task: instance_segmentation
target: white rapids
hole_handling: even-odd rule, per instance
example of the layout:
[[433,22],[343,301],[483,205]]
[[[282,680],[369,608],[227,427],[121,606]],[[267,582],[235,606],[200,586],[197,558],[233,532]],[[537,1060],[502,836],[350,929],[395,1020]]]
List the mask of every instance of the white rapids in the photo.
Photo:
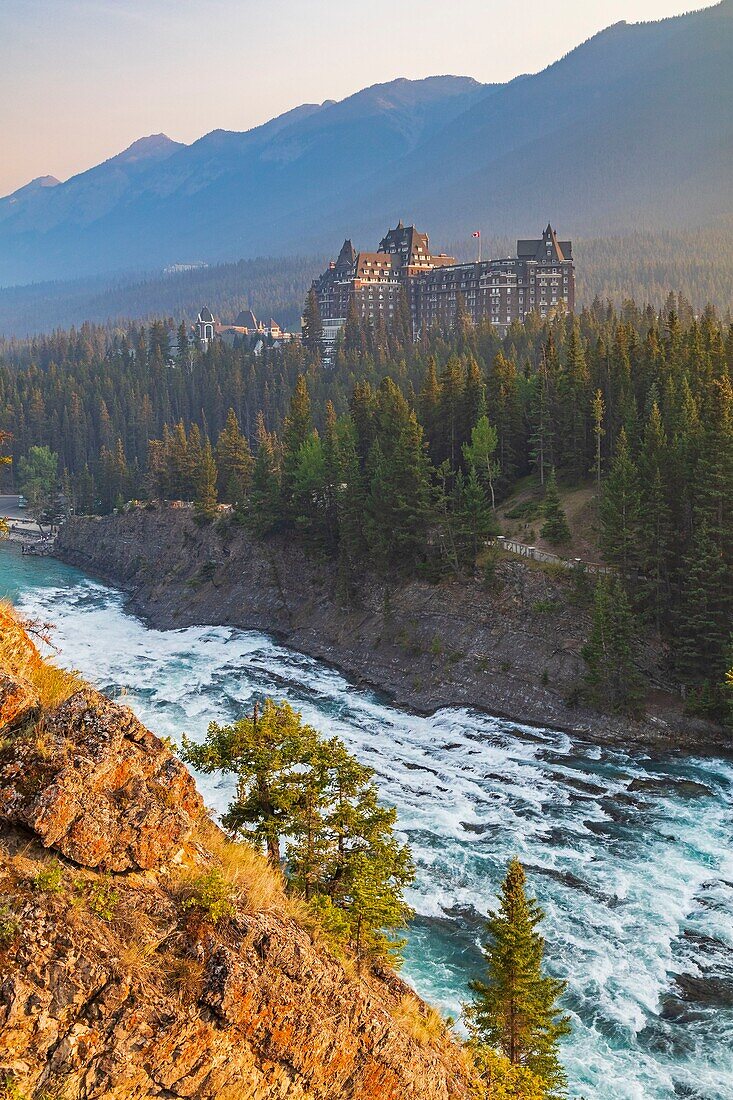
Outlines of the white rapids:
[[[217,626],[158,632],[126,612],[121,594],[49,559],[28,559],[4,549],[0,554],[0,596],[9,595],[29,615],[53,621],[60,660],[130,706],[156,733],[178,739],[183,732],[201,739],[210,721],[232,721],[265,694],[289,701],[326,734],[340,736],[360,759],[375,769],[383,801],[397,806],[400,829],[411,845],[419,874],[409,899],[415,910],[403,972],[422,995],[458,1019],[469,979],[480,972],[480,919],[493,904],[507,858],[516,853],[525,864],[531,885],[545,911],[549,962],[554,973],[569,982],[564,1002],[574,1028],[562,1051],[573,1094],[597,1100],[733,1100],[733,764],[729,761],[602,750],[551,729],[530,728],[465,709],[445,709],[428,718],[401,712],[370,692],[355,689],[336,671],[287,649],[262,634]],[[232,784],[199,776],[203,796],[216,811],[226,807]]]

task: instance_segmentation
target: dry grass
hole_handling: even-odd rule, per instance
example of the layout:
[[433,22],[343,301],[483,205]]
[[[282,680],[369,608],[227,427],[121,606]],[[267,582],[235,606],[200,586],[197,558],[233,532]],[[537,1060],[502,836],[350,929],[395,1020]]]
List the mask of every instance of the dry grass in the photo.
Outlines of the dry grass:
[[393,1016],[396,1022],[421,1045],[432,1045],[445,1042],[448,1036],[449,1029],[447,1023],[436,1009],[419,1001],[414,995],[406,994],[393,1012]]
[[204,963],[187,955],[180,955],[168,954],[165,961],[165,978],[168,986],[181,1000],[185,1004],[195,1004],[201,997],[203,990]]
[[62,669],[47,660],[43,660],[31,673],[28,678],[39,697],[42,706],[46,709],[53,709],[60,705],[74,694],[87,686],[84,680],[75,672]]
[[0,601],[0,666],[10,673],[25,680],[37,696],[43,708],[49,709],[57,707],[77,691],[85,687],[85,683],[77,673],[60,668],[51,660],[43,658],[28,634],[28,628],[34,624],[26,624],[7,601]]
[[[202,827],[201,838],[202,844],[212,855],[219,866],[225,879],[237,891],[239,911],[249,913],[276,910],[281,912],[288,909],[292,900],[286,895],[284,878],[281,872],[271,866],[263,855],[248,844],[231,841],[211,822],[206,822]],[[191,876],[189,872],[185,877],[190,881]]]

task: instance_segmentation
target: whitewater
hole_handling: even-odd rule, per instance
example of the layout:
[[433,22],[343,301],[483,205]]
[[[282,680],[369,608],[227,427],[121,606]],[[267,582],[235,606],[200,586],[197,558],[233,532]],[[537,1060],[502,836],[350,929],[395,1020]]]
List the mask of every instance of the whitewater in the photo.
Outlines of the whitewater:
[[[400,830],[412,848],[419,875],[409,898],[416,915],[410,929],[403,974],[423,996],[458,1021],[470,979],[481,972],[479,942],[483,917],[491,907],[508,858],[516,854],[525,863],[530,885],[543,907],[550,969],[569,983],[563,1002],[574,1028],[562,1051],[573,1095],[600,1100],[733,1100],[733,762],[722,760],[604,750],[552,729],[529,728],[466,709],[445,709],[428,718],[401,712],[375,693],[355,688],[339,673],[260,634],[217,626],[157,632],[126,611],[121,593],[51,559],[22,558],[10,548],[0,550],[0,596],[9,596],[27,615],[53,622],[59,662],[77,669],[98,688],[127,705],[158,735],[203,738],[209,722],[234,720],[265,695],[287,700],[326,735],[338,735],[376,774],[383,800],[397,807]],[[209,807],[221,812],[231,796],[232,783],[201,775],[197,780]]]

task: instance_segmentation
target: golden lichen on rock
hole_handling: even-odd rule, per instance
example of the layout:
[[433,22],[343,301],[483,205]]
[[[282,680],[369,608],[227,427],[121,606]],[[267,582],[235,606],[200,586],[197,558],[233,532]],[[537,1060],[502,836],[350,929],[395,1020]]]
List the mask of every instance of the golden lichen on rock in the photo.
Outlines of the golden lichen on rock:
[[229,842],[206,815],[192,777],[166,745],[138,722],[129,709],[113,703],[69,674],[52,673],[10,609],[0,606],[0,988],[0,1078],[12,1095],[29,1098],[139,1100],[150,1097],[188,1097],[203,1100],[299,1100],[344,1097],[386,1100],[460,1100],[474,1095],[466,1056],[450,1033],[397,975],[382,967],[357,966],[335,954],[306,904],[286,893],[283,877],[249,846]]

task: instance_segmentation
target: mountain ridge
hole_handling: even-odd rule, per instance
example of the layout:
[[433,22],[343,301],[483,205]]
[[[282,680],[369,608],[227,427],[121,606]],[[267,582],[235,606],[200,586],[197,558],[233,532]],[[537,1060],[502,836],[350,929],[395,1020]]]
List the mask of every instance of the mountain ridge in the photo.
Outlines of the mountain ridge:
[[529,235],[550,218],[569,235],[693,227],[733,213],[729,182],[733,166],[733,79],[728,59],[733,51],[733,2],[725,0],[715,7],[650,23],[613,23],[538,73],[520,76],[504,84],[482,84],[469,77],[439,76],[374,84],[338,102],[303,104],[245,132],[214,130],[187,145],[154,134],[117,155],[56,187],[36,190],[14,205],[0,199],[0,285],[171,264],[192,251],[212,262],[248,256],[316,252],[333,248],[347,235],[372,248],[388,223],[402,216],[420,223],[437,241],[462,238],[478,227],[495,234]]

